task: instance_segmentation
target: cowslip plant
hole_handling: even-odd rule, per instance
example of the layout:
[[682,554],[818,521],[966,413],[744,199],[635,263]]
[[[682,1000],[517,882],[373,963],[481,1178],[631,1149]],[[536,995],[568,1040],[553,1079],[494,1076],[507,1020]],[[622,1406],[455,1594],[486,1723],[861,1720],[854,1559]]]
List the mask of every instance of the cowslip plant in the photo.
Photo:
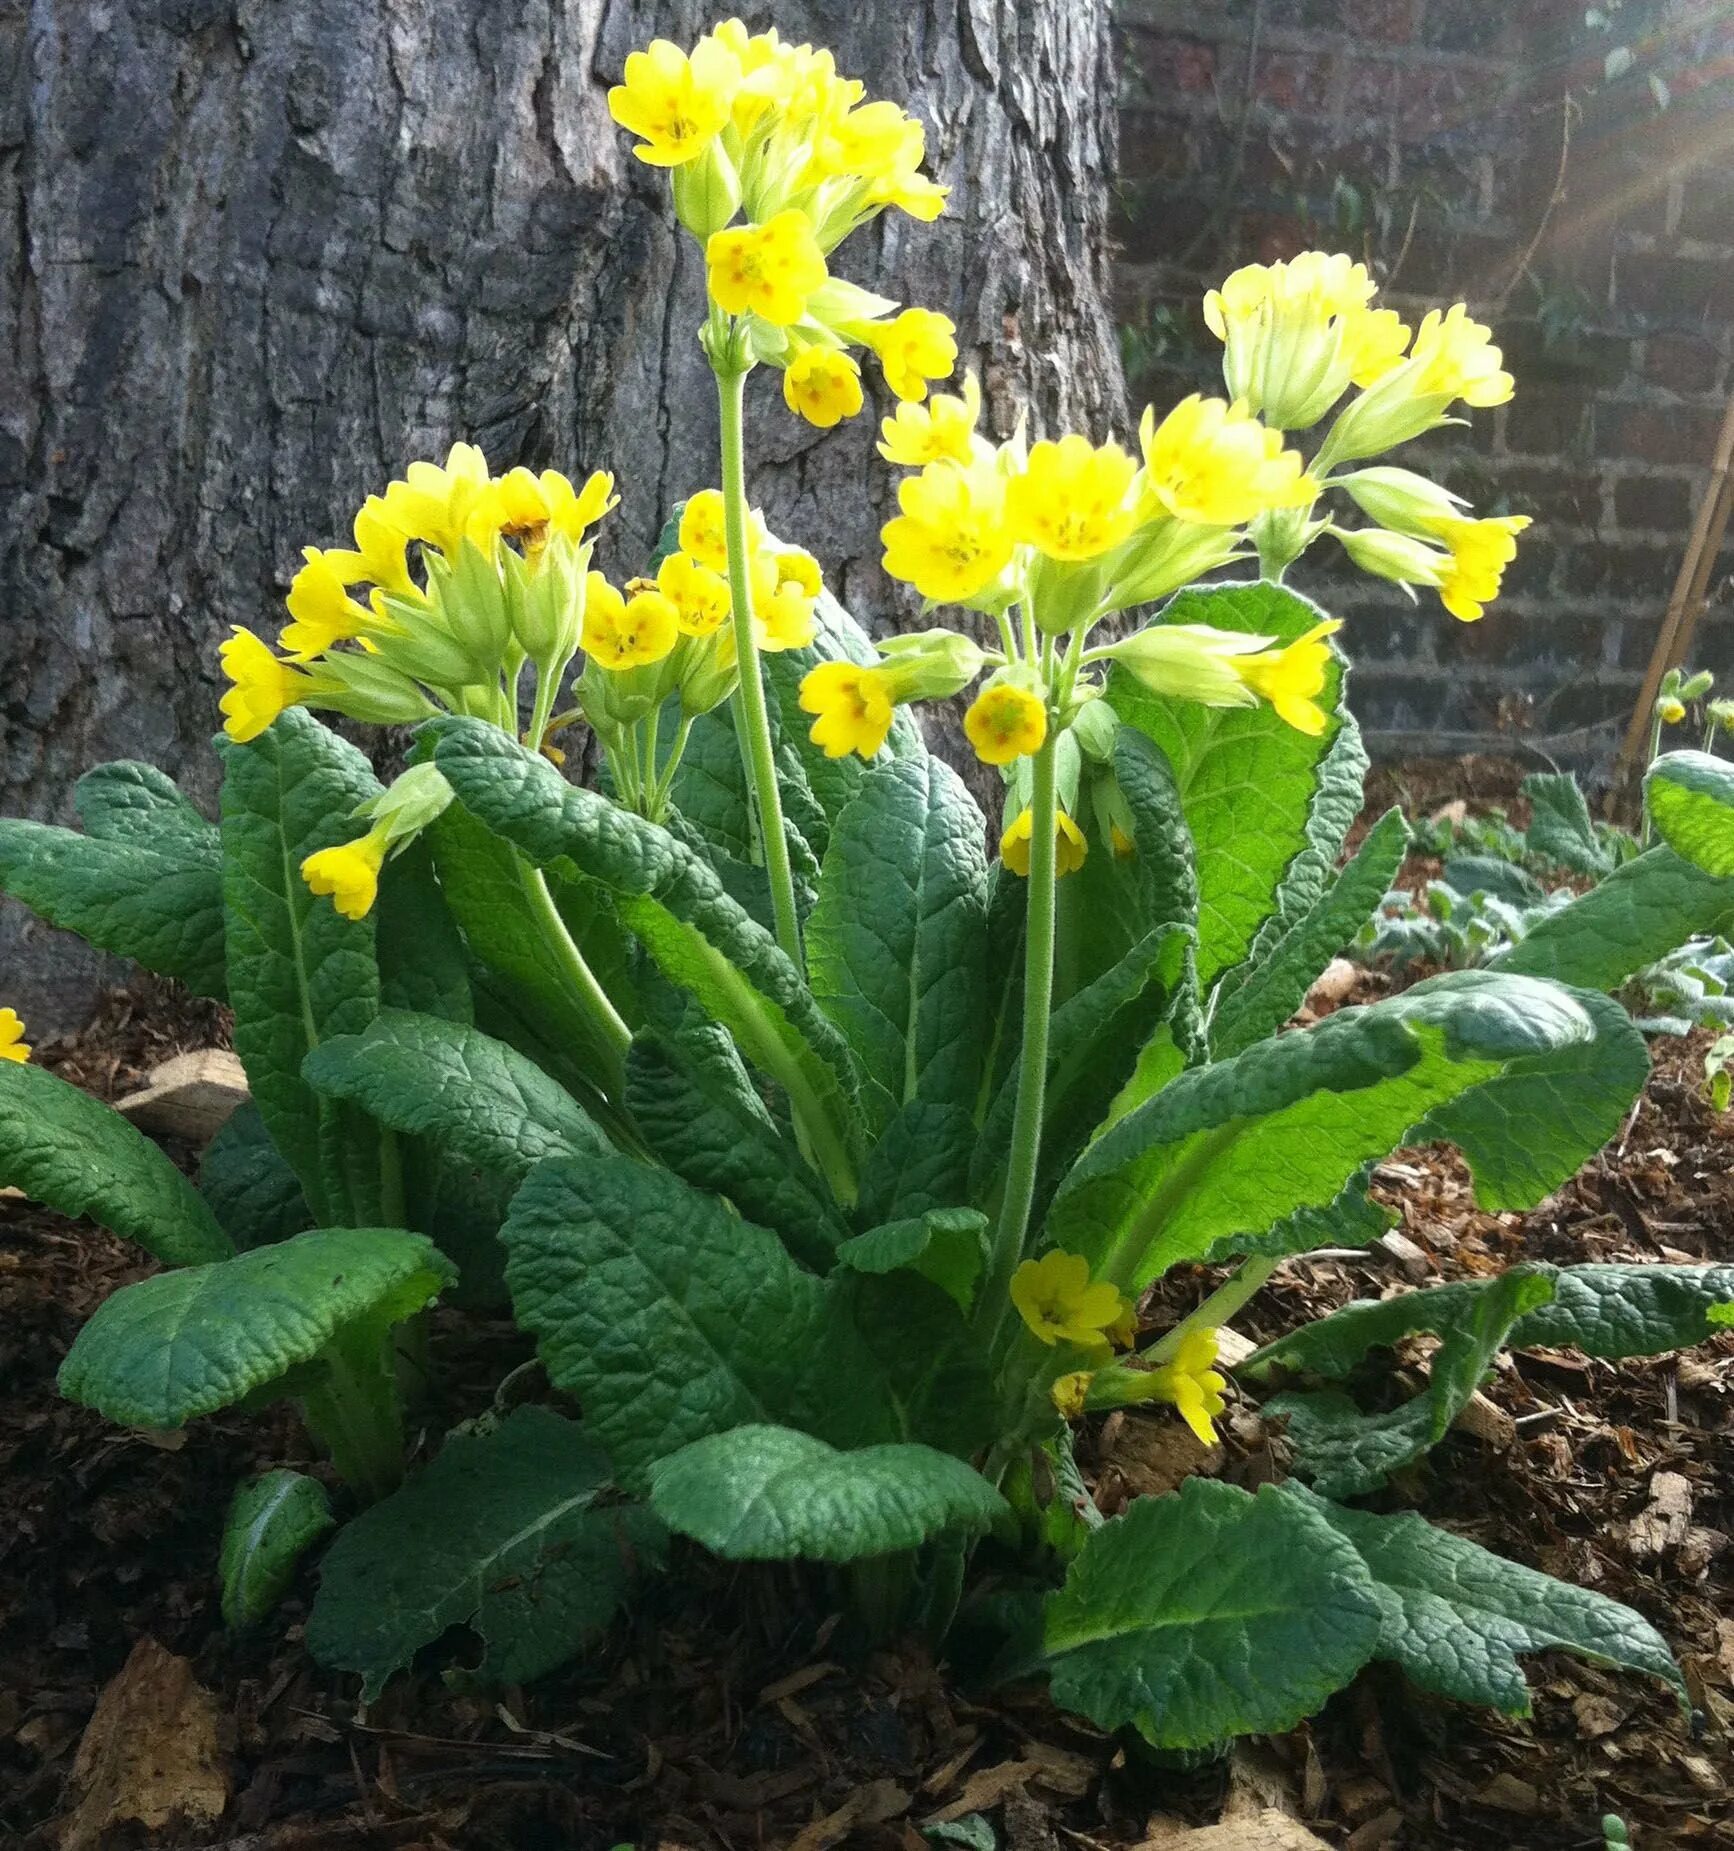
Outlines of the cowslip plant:
[[[1455,1142],[1492,1210],[1537,1202],[1616,1131],[1647,1070],[1642,1038],[1598,984],[1515,970],[1458,972],[1291,1034],[1278,1031],[1391,886],[1408,834],[1393,813],[1338,867],[1366,770],[1333,622],[1282,579],[1320,537],[1471,619],[1494,593],[1520,521],[1476,519],[1421,477],[1365,459],[1512,389],[1486,333],[1459,306],[1407,329],[1355,263],[1321,254],[1235,273],[1211,303],[1231,394],[1146,415],[1137,443],[982,434],[978,386],[927,396],[956,364],[951,324],[832,277],[830,252],[876,212],[938,213],[917,123],[838,73],[829,54],[725,23],[687,51],[660,40],[631,58],[611,104],[704,248],[722,423],[718,478],[679,508],[647,572],[618,589],[592,564],[612,482],[506,472],[463,444],[364,503],[350,549],[308,552],[278,644],[232,637],[220,831],[144,767],[105,767],[79,787],[84,832],[0,825],[0,884],[54,921],[229,1000],[253,1094],[189,1186],[156,1150],[30,1065],[0,1062],[0,1170],[48,1203],[141,1238],[169,1269],[115,1295],[73,1345],[63,1386],[117,1420],[168,1427],[220,1406],[296,1395],[355,1508],[327,1551],[309,1644],[371,1693],[454,1626],[484,1641],[477,1677],[523,1679],[567,1657],[681,1536],[730,1558],[826,1564],[866,1624],[949,1632],[994,1570],[1007,1666],[1048,1676],[1060,1702],[1172,1749],[1290,1725],[1379,1656],[1430,1688],[1522,1711],[1520,1653],[1560,1645],[1681,1683],[1665,1644],[1641,1617],[1420,1523],[1347,1504],[1436,1443],[1503,1343],[1526,1340],[1638,1355],[1699,1339],[1731,1294],[1720,1269],[1540,1268],[1329,1318],[1254,1358],[1245,1383],[1282,1385],[1298,1476],[1253,1494],[1203,1477],[1103,1522],[1072,1458],[1072,1423],[1100,1409],[1164,1406],[1208,1439],[1229,1395],[1215,1336],[1285,1258],[1379,1234],[1369,1168],[1402,1143]],[[822,428],[859,411],[864,347],[899,400],[880,450],[906,474],[884,536],[887,572],[958,618],[876,646],[823,588],[818,562],[756,521],[744,495],[745,376],[780,368],[785,406]],[[441,1289],[485,1301],[503,1291],[577,1420],[533,1404],[471,1422],[399,1491],[403,1394],[425,1362],[418,1314]],[[314,1478],[281,1472],[240,1491],[223,1551],[224,1611],[257,1620],[337,1515]],[[1442,1339],[1429,1387],[1396,1415],[1367,1414],[1331,1387],[1366,1350],[1419,1328]],[[1006,787],[992,828],[910,710],[973,689],[963,730]],[[413,765],[388,789],[308,709],[419,725]],[[1137,1305],[1153,1280],[1200,1261],[1234,1268],[1191,1317],[1146,1332]],[[601,789],[571,779],[557,740],[582,718],[602,747]],[[1260,578],[1199,582],[1244,557]],[[1338,527],[1342,499],[1377,525]]]

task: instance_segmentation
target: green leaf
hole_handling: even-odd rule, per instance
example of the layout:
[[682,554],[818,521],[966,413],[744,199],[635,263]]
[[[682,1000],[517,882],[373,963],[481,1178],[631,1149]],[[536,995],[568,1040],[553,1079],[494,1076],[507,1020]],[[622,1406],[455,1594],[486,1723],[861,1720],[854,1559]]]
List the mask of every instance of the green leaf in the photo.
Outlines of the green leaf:
[[1281,933],[1235,989],[1220,996],[1210,1029],[1213,1058],[1224,1059],[1276,1032],[1302,1005],[1313,982],[1373,913],[1400,871],[1410,834],[1401,812],[1393,807],[1374,825],[1350,862]]
[[885,1224],[845,1241],[836,1252],[837,1266],[863,1275],[878,1276],[904,1270],[912,1271],[936,1284],[967,1313],[988,1258],[988,1217],[973,1209],[935,1209],[922,1216]]
[[625,1099],[636,1129],[655,1156],[692,1187],[728,1197],[745,1218],[775,1230],[803,1262],[822,1271],[847,1231],[819,1178],[755,1096],[724,1029],[704,1025],[717,1044],[709,1060],[692,1058],[693,1031],[679,1041],[652,1030],[635,1038],[628,1055]]
[[314,1359],[347,1326],[364,1322],[387,1327],[421,1310],[451,1281],[452,1268],[424,1237],[397,1229],[318,1229],[224,1260],[156,1275],[114,1292],[80,1331],[58,1374],[61,1393],[120,1424],[170,1430],[251,1396]]
[[1614,862],[1598,836],[1583,793],[1569,773],[1535,773],[1522,780],[1521,792],[1532,804],[1532,817],[1524,839],[1528,852],[1567,869],[1600,880],[1613,871]]
[[453,1434],[420,1477],[351,1521],[327,1554],[307,1632],[308,1647],[320,1665],[361,1675],[363,1700],[377,1699],[391,1675],[454,1627],[469,1627],[485,1648],[472,1676],[487,1684],[522,1683],[543,1675],[571,1657],[611,1619],[638,1567],[658,1564],[664,1547],[660,1529],[643,1508],[606,1501],[608,1460],[574,1422],[533,1404],[518,1409],[495,1428]]
[[101,840],[142,843],[169,854],[178,850],[188,859],[219,866],[221,852],[219,832],[164,772],[147,763],[121,760],[94,767],[75,782],[73,802],[88,835]]
[[466,1024],[474,1021],[474,1005],[468,972],[468,955],[434,872],[431,852],[425,840],[419,839],[388,861],[382,873],[376,912],[376,943],[383,1005],[390,1008],[408,1010]]
[[227,1627],[238,1630],[255,1624],[274,1610],[289,1587],[300,1558],[336,1525],[327,1493],[320,1482],[293,1470],[279,1468],[239,1485],[226,1516],[219,1560],[222,1616]]
[[651,1506],[667,1526],[728,1559],[846,1562],[912,1549],[949,1530],[979,1535],[1010,1510],[998,1492],[966,1462],[919,1444],[883,1444],[846,1452],[786,1427],[753,1423],[710,1435],[659,1461],[651,1470]]
[[1553,1301],[1529,1313],[1514,1328],[1509,1341],[1514,1348],[1573,1348],[1604,1361],[1655,1355],[1702,1342],[1729,1320],[1719,1315],[1734,1298],[1734,1265],[1588,1265],[1557,1269]]
[[1260,1042],[1229,1059],[1183,1073],[1090,1146],[1062,1184],[1048,1219],[1049,1242],[1088,1255],[1098,1271],[1139,1286],[1176,1263],[1235,1252],[1303,1208],[1321,1209],[1337,1197],[1362,1165],[1401,1145],[1448,1138],[1460,1146],[1476,1175],[1477,1202],[1490,1209],[1528,1205],[1564,1180],[1616,1130],[1648,1067],[1641,1039],[1617,1004],[1528,979],[1466,971],[1437,978],[1371,1007],[1341,1010],[1312,1028]]
[[1697,868],[1663,844],[1621,865],[1593,890],[1537,922],[1518,943],[1495,960],[1497,970],[1550,978],[1587,989],[1612,990],[1695,935],[1714,936],[1734,931],[1734,879],[1720,879]]
[[1281,1732],[1312,1713],[1370,1659],[1380,1636],[1380,1606],[1359,1554],[1319,1515],[1267,1485],[1254,1497],[1225,1483],[1192,1477],[1172,1496],[1136,1499],[1124,1513],[1092,1532],[1071,1564],[1064,1586],[1047,1601],[1044,1641],[1056,1701],[1109,1730],[1133,1724],[1157,1748],[1197,1748],[1241,1734]]
[[349,840],[358,830],[352,812],[380,789],[364,756],[300,709],[290,709],[260,738],[242,747],[223,740],[222,840],[229,997],[235,1014],[234,1043],[248,1075],[253,1099],[274,1143],[296,1173],[320,1224],[356,1223],[378,1209],[378,1131],[351,1110],[321,1101],[301,1076],[306,1055],[328,1037],[361,1032],[378,1008],[378,983],[372,919],[351,922],[306,887],[299,870],[308,854]]
[[1694,750],[1666,754],[1652,762],[1644,782],[1648,810],[1663,840],[1678,855],[1708,875],[1723,879],[1734,877],[1734,765],[1711,754]]
[[162,1151],[115,1111],[36,1065],[0,1060],[0,1185],[19,1188],[28,1197],[71,1218],[85,1217],[138,1243],[168,1266],[187,1266],[224,1257],[232,1251],[230,1241],[198,1192]]
[[1540,883],[1521,866],[1493,855],[1453,855],[1443,862],[1441,877],[1448,887],[1466,898],[1482,892],[1519,909],[1538,905],[1545,899],[1545,891]]
[[1281,1493],[1314,1511],[1356,1549],[1372,1579],[1382,1616],[1375,1657],[1395,1661],[1419,1687],[1462,1701],[1494,1707],[1514,1716],[1529,1716],[1533,1708],[1518,1654],[1564,1649],[1601,1664],[1643,1672],[1667,1682],[1685,1702],[1685,1681],[1664,1639],[1640,1614],[1601,1595],[1504,1559],[1409,1512],[1388,1516],[1336,1506],[1291,1483]]
[[[1309,828],[1323,764],[1340,728],[1334,716],[1317,739],[1291,728],[1264,702],[1253,708],[1215,709],[1154,695],[1118,667],[1109,680],[1108,697],[1120,717],[1158,745],[1169,759],[1194,847],[1198,882],[1198,978],[1207,991],[1219,973],[1244,959],[1263,923],[1277,908],[1279,892],[1291,867],[1309,847]],[[1171,600],[1157,620],[1267,635],[1282,643],[1293,641],[1323,618],[1316,606],[1283,586],[1262,582],[1188,589]],[[1332,715],[1340,704],[1342,666],[1333,654],[1319,702]]]
[[925,756],[872,768],[834,824],[806,937],[807,965],[817,1002],[840,1027],[882,1099],[881,1124],[890,1110],[918,1098],[970,1108],[978,1091],[987,978],[985,822],[959,778],[941,760]]
[[429,1138],[462,1161],[509,1178],[520,1178],[549,1156],[611,1153],[611,1143],[566,1091],[517,1050],[473,1028],[432,1016],[386,1009],[360,1034],[331,1039],[308,1055],[303,1075],[321,1096],[354,1104],[397,1132]]
[[699,1194],[666,1172],[617,1157],[549,1161],[530,1174],[501,1232],[508,1251],[507,1278],[520,1324],[534,1336],[551,1381],[579,1398],[590,1431],[608,1448],[621,1483],[636,1489],[656,1460],[707,1434],[759,1422],[795,1425],[845,1445],[896,1437],[888,1403],[836,1288],[796,1266],[774,1233],[734,1217],[716,1198]]
[[1347,836],[1363,810],[1365,779],[1369,763],[1358,724],[1347,706],[1349,671],[1343,668],[1339,685],[1337,729],[1320,763],[1306,827],[1307,846],[1288,869],[1278,893],[1277,911],[1255,941],[1254,956],[1262,955],[1265,939],[1273,937],[1318,903],[1337,870]]
[[968,1201],[970,1172],[977,1134],[973,1116],[959,1107],[915,1099],[893,1117],[863,1166],[856,1219],[870,1227],[913,1217]]
[[1447,1298],[1450,1288],[1355,1304],[1303,1328],[1248,1360],[1260,1370],[1274,1362],[1338,1378],[1371,1347],[1393,1344],[1400,1337],[1424,1329],[1441,1337],[1426,1389],[1395,1409],[1368,1416],[1340,1391],[1280,1394],[1266,1405],[1267,1416],[1287,1418],[1295,1468],[1328,1497],[1355,1496],[1378,1489],[1390,1474],[1413,1461],[1442,1440],[1487,1373],[1518,1320],[1553,1297],[1552,1268],[1519,1265],[1497,1278],[1469,1285],[1460,1295]]
[[298,1178],[273,1144],[256,1109],[249,1100],[232,1113],[205,1151],[199,1171],[199,1191],[235,1248],[243,1250],[281,1240],[312,1226],[312,1217]]
[[612,892],[623,923],[637,936],[668,979],[693,994],[709,1015],[729,1028],[745,1057],[785,1088],[803,1125],[820,1169],[841,1201],[853,1196],[855,1149],[858,1137],[854,1076],[848,1049],[776,942],[726,895],[709,866],[666,831],[620,809],[599,795],[567,785],[551,765],[480,722],[450,719],[429,724],[438,730],[437,760],[463,806],[539,866],[569,867]]

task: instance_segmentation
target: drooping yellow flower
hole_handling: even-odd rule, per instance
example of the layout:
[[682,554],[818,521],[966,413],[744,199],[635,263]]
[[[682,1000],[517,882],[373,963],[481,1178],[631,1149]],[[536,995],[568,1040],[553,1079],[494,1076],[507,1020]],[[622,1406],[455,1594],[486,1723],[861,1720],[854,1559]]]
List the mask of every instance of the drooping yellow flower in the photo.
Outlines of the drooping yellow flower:
[[1067,1421],[1081,1418],[1085,1411],[1087,1396],[1093,1376],[1092,1370],[1066,1372],[1054,1381],[1050,1389],[1050,1397],[1057,1412]]
[[784,371],[783,396],[789,408],[814,426],[827,429],[862,410],[863,398],[859,366],[852,356],[843,351],[814,345],[797,354]]
[[1444,570],[1438,593],[1446,609],[1461,621],[1470,622],[1483,617],[1485,605],[1498,595],[1504,570],[1516,556],[1516,536],[1531,524],[1528,516],[1507,516],[1478,519],[1450,518],[1427,522],[1428,530],[1450,550],[1450,564]]
[[286,709],[297,704],[309,689],[311,678],[278,656],[254,633],[236,626],[218,649],[222,670],[232,684],[218,705],[225,716],[225,734],[237,743],[247,743],[262,734]]
[[587,655],[603,669],[618,671],[651,665],[666,658],[680,639],[678,613],[673,600],[658,590],[640,590],[629,599],[599,572],[588,573],[582,642]]
[[1225,343],[1224,374],[1232,399],[1243,399],[1275,430],[1308,429],[1340,398],[1356,370],[1372,369],[1396,337],[1391,321],[1367,322],[1367,304],[1377,288],[1365,267],[1344,255],[1311,251],[1272,265],[1253,264],[1234,272],[1204,300],[1204,317],[1212,332]]
[[1133,527],[1137,513],[1126,495],[1137,468],[1133,458],[1116,442],[1094,446],[1083,436],[1073,432],[1056,441],[1041,441],[1031,447],[1024,467],[1007,482],[1006,497],[1008,518],[1015,538],[1058,561],[1077,562],[1096,558],[1121,544]]
[[292,621],[281,630],[278,640],[292,661],[308,661],[341,642],[362,635],[372,622],[370,611],[348,595],[344,566],[345,558],[310,546],[303,549],[304,563],[293,579],[285,602]]
[[901,483],[898,494],[900,513],[883,528],[884,568],[893,577],[912,585],[925,597],[946,603],[970,599],[994,581],[1012,558],[1015,543],[1007,517],[1005,482],[989,458],[966,465],[948,462],[932,463]]
[[702,565],[720,574],[727,572],[728,564],[724,497],[719,489],[708,488],[697,492],[688,499],[683,509],[678,530],[680,548]]
[[667,555],[658,571],[657,588],[674,604],[677,624],[682,634],[695,637],[709,636],[729,618],[731,608],[730,591],[726,580],[720,573],[679,551]]
[[1039,751],[1047,735],[1046,703],[1036,693],[1011,681],[990,683],[973,701],[964,718],[964,730],[975,753],[984,763],[1002,766]]
[[1363,388],[1371,385],[1401,364],[1413,333],[1394,310],[1361,308],[1350,310],[1344,318],[1343,329],[1344,357],[1352,384]]
[[1445,312],[1431,311],[1423,318],[1415,337],[1411,360],[1416,370],[1411,390],[1419,397],[1443,395],[1479,409],[1509,402],[1516,386],[1512,375],[1502,369],[1502,351],[1491,342],[1491,329],[1470,319],[1466,305],[1458,303]]
[[889,322],[870,324],[864,332],[890,387],[899,399],[917,401],[926,397],[929,381],[949,378],[957,362],[956,328],[948,317],[926,308],[914,307],[905,309]]
[[705,245],[710,295],[727,314],[753,313],[775,326],[786,327],[801,319],[810,297],[824,284],[828,271],[807,213],[788,207],[763,224],[726,229],[713,234]]
[[0,1008],[0,1059],[21,1063],[27,1063],[33,1052],[32,1046],[24,1040],[24,1025],[18,1014],[10,1007]]
[[617,503],[613,474],[606,471],[594,471],[579,490],[561,473],[548,468],[538,475],[520,465],[492,483],[489,493],[493,505],[490,512],[500,534],[520,542],[529,554],[537,551],[556,533],[575,541]]
[[1665,724],[1676,725],[1681,723],[1686,719],[1687,710],[1685,704],[1676,696],[1665,696],[1658,699],[1655,706],[1655,713]]
[[816,716],[809,738],[831,758],[841,758],[853,753],[870,760],[882,749],[893,722],[895,708],[889,692],[888,678],[882,670],[846,662],[827,662],[812,669],[800,683],[799,704],[803,711]]
[[1152,408],[1146,408],[1139,428],[1149,490],[1163,509],[1180,520],[1219,527],[1239,525],[1272,508],[1304,506],[1317,495],[1317,486],[1306,475],[1300,453],[1284,449],[1280,433],[1261,424],[1242,401],[1231,404],[1194,395],[1177,404],[1158,426]]
[[1062,1341],[1090,1348],[1107,1346],[1105,1332],[1123,1316],[1126,1302],[1112,1282],[1092,1282],[1087,1259],[1055,1248],[1036,1260],[1023,1261],[1013,1274],[1009,1292],[1016,1309],[1038,1341],[1051,1346]]
[[1173,1405],[1199,1440],[1209,1446],[1216,1438],[1213,1420],[1223,1412],[1225,1379],[1214,1367],[1218,1354],[1218,1338],[1215,1329],[1195,1329],[1183,1335],[1172,1361],[1150,1372],[1148,1384],[1141,1384],[1147,1398],[1166,1401]]
[[300,869],[303,880],[315,896],[331,896],[336,912],[355,922],[365,917],[376,903],[379,879],[389,839],[389,828],[382,823],[357,840],[317,852],[304,859]]
[[[1000,845],[1001,860],[1012,873],[1023,878],[1029,877],[1033,822],[1032,811],[1026,806],[1002,833]],[[1083,866],[1088,850],[1086,838],[1074,820],[1062,810],[1056,812],[1056,878],[1062,878]]]
[[370,583],[396,595],[410,595],[415,589],[406,564],[407,535],[388,518],[383,497],[371,495],[356,514],[353,524],[355,550],[326,549],[323,557],[347,585]]
[[625,82],[610,89],[607,102],[614,120],[643,139],[633,152],[648,165],[674,168],[698,157],[729,122],[734,101],[743,79],[738,59],[714,36],[699,40],[690,57],[667,39],[654,39],[646,49],[629,54],[624,67]]
[[751,562],[755,635],[761,650],[772,653],[807,646],[817,632],[815,605],[822,589],[822,574],[817,561],[799,548],[774,549],[766,545],[755,550]]
[[1231,666],[1245,684],[1270,703],[1283,722],[1312,737],[1321,734],[1327,723],[1327,715],[1314,699],[1324,688],[1330,651],[1324,639],[1342,627],[1339,620],[1324,620],[1286,647],[1231,658]]
[[901,401],[895,414],[882,420],[879,453],[888,461],[903,467],[918,468],[942,460],[968,463],[976,453],[975,429],[981,406],[980,386],[973,371],[966,374],[962,395],[936,394],[924,405],[913,401]]
[[861,103],[821,123],[810,145],[809,172],[816,177],[826,178],[844,175],[867,179],[891,171],[905,160],[912,134],[918,148],[922,137],[921,127],[895,102],[881,100]]
[[443,466],[419,460],[408,465],[404,479],[391,481],[381,502],[380,517],[409,538],[431,544],[454,562],[467,533],[485,552],[498,526],[489,527],[491,479],[484,454],[474,444],[454,443]]

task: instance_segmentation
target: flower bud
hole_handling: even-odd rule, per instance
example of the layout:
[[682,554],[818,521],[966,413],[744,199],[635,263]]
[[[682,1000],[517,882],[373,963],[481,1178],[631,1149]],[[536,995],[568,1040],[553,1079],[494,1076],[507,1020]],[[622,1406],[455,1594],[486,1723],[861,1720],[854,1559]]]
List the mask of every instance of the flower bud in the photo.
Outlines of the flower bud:
[[1118,715],[1105,699],[1095,698],[1086,702],[1073,717],[1070,730],[1085,758],[1102,763],[1111,762],[1120,724]]
[[1450,563],[1449,556],[1413,537],[1379,528],[1344,529],[1333,526],[1330,530],[1357,567],[1373,575],[1408,586],[1416,584],[1439,586]]
[[881,673],[895,703],[948,698],[958,693],[977,677],[986,663],[986,655],[971,639],[945,628],[934,628],[887,638],[879,644]]
[[1270,648],[1273,638],[1218,630],[1207,626],[1154,623],[1103,650],[1144,685],[1159,694],[1218,707],[1255,706],[1257,697],[1234,668],[1234,658]]
[[512,633],[525,655],[546,671],[558,672],[576,653],[581,635],[585,601],[586,575],[594,546],[587,542],[576,546],[566,535],[555,534],[530,562],[508,548],[503,552],[508,610]]
[[359,807],[353,814],[383,824],[384,840],[391,846],[413,839],[441,816],[454,797],[450,785],[437,766],[430,762],[417,765],[402,773],[388,788]]
[[413,725],[433,716],[438,711],[409,676],[384,659],[384,651],[378,656],[336,650],[321,659],[314,680],[317,688],[307,695],[305,704],[368,723],[386,725]]
[[1211,527],[1178,520],[1155,521],[1135,535],[1110,564],[1108,587],[1102,598],[1102,610],[1110,612],[1160,600],[1215,569],[1246,556],[1246,535],[1238,527]]
[[471,539],[464,538],[448,574],[430,565],[430,591],[437,587],[436,597],[445,628],[468,654],[475,672],[468,679],[474,682],[488,682],[498,675],[513,634],[502,573],[491,555],[484,555]]
[[1335,479],[1333,486],[1342,488],[1379,527],[1416,535],[1426,534],[1429,521],[1456,519],[1467,502],[1461,497],[1413,471],[1391,466],[1373,466]]
[[730,224],[741,204],[740,176],[719,140],[713,139],[698,157],[670,169],[674,207],[678,221],[702,243]]

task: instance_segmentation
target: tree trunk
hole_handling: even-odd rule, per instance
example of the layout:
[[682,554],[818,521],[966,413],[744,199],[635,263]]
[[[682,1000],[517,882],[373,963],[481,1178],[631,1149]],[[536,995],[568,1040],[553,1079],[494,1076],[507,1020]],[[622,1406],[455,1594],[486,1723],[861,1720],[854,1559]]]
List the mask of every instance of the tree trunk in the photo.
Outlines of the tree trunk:
[[[0,222],[17,230],[0,251],[0,813],[67,820],[72,780],[92,763],[129,755],[164,766],[207,806],[213,797],[218,638],[234,623],[272,635],[302,545],[344,543],[351,511],[414,457],[440,457],[456,437],[478,441],[493,464],[615,469],[624,505],[603,531],[601,563],[618,576],[637,569],[670,501],[716,479],[714,396],[695,341],[703,284],[694,246],[675,235],[664,175],[635,161],[604,102],[650,10],[594,0],[161,0],[0,0]],[[1120,412],[1121,380],[1106,303],[1105,206],[1114,140],[1106,0],[933,0],[889,7],[793,0],[775,9],[783,35],[828,44],[873,93],[907,102],[929,125],[929,168],[953,188],[949,214],[932,228],[890,214],[839,253],[843,271],[885,293],[952,314],[1000,435],[1027,405],[1036,430],[1067,421],[1098,431]],[[910,607],[879,572],[877,536],[894,484],[871,451],[881,406],[830,434],[797,422],[764,372],[748,383],[754,490],[775,529],[817,553],[843,600],[880,630]],[[115,968],[0,901],[0,999],[29,1010],[39,1031],[70,1025]],[[686,43],[708,21],[693,0],[669,0],[655,28]]]

